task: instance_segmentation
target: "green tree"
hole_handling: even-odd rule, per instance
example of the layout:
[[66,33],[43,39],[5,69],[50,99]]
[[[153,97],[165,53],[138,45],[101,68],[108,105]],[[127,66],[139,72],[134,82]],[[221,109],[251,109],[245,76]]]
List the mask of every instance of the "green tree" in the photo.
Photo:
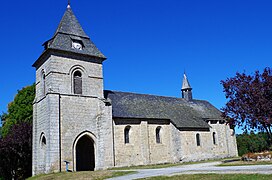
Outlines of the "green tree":
[[253,131],[248,134],[247,132],[237,135],[237,144],[239,157],[247,153],[252,152],[252,153],[257,152],[261,152],[265,150],[269,150],[269,148],[268,137],[266,133],[260,132],[258,134],[254,134],[254,132]]
[[32,104],[35,97],[35,84],[25,87],[19,91],[12,102],[8,104],[8,109],[7,113],[3,113],[0,117],[3,127],[1,128],[2,132],[2,136],[0,139],[0,180],[3,178],[6,179],[24,179],[27,177],[31,176],[31,169],[32,135],[32,127],[33,109]]
[[32,162],[32,124],[28,122],[21,122],[11,127],[11,132],[6,136],[0,140],[0,176],[4,179],[25,179],[31,176],[32,170],[31,172]]
[[236,73],[236,76],[220,82],[222,83],[227,101],[226,106],[222,109],[223,113],[223,117],[225,117],[231,125],[235,125],[241,127],[245,130],[257,130],[262,132],[266,132],[271,145],[272,143],[272,93],[272,70],[268,67],[261,73],[258,71],[251,75],[248,75],[244,73]]
[[23,122],[27,122],[32,123],[33,113],[33,108],[32,104],[34,100],[35,96],[35,84],[33,84],[33,85],[22,88],[24,89],[19,90],[13,101],[14,102],[9,103],[8,108],[8,112],[1,115],[1,119],[3,123],[2,132],[3,137],[7,136],[10,132],[11,129],[13,125]]

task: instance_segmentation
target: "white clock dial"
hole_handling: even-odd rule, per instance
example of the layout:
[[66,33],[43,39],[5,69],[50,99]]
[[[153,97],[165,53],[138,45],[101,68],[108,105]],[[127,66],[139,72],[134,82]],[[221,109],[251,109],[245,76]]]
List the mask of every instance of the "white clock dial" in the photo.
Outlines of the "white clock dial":
[[72,48],[80,50],[82,50],[82,44],[78,42],[72,42]]

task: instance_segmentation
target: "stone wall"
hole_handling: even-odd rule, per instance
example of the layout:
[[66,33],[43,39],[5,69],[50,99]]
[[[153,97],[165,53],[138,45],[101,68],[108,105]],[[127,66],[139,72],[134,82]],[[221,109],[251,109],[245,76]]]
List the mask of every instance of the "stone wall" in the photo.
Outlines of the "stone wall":
[[[112,116],[112,111],[111,106],[106,106],[104,102],[103,93],[103,83],[102,64],[84,61],[77,59],[68,58],[63,56],[59,56],[49,55],[47,60],[36,70],[36,95],[34,103],[33,122],[33,175],[42,173],[46,173],[54,171],[65,171],[65,165],[64,160],[72,161],[70,168],[74,171],[76,166],[75,157],[75,148],[76,142],[81,135],[85,133],[90,136],[94,142],[95,148],[95,159],[96,169],[101,169],[113,166]],[[73,74],[77,69],[82,73],[82,95],[77,95],[73,94]],[[46,138],[46,145],[41,144],[41,134]]]
[[83,92],[82,94],[86,96],[100,97],[101,99],[103,96],[103,83],[102,64],[83,61],[79,59],[74,59],[65,57],[61,57],[50,55],[43,65],[36,70],[36,88],[37,86],[36,94],[37,100],[38,100],[44,97],[43,92],[42,74],[45,73],[45,93],[51,92],[63,94],[73,94],[73,89],[72,85],[73,73],[74,71],[79,70],[82,72]]
[[[182,143],[182,149],[183,154],[182,161],[196,161],[208,159],[212,159],[230,157],[238,156],[236,142],[236,138],[233,130],[229,128],[229,126],[223,123],[221,124],[218,122],[214,124],[209,123],[210,127],[211,125],[210,131],[181,131],[180,136]],[[196,136],[197,132],[200,136],[200,146],[197,146],[196,140]],[[213,138],[213,133],[215,133],[215,145]]]
[[234,130],[230,128],[230,126],[225,123],[218,121],[214,124],[209,123],[209,124],[212,128],[212,132],[216,132],[217,138],[217,148],[215,152],[215,155],[219,155],[220,157],[225,156],[232,157],[238,156],[237,146],[236,142],[236,138]]
[[176,163],[182,161],[183,157],[183,149],[182,142],[183,144],[183,139],[180,138],[180,130],[178,130],[171,122],[170,127],[171,138],[170,141],[170,151],[171,157],[170,162],[172,163]]
[[[58,106],[58,102],[59,96],[54,94],[48,94],[47,97],[38,102],[37,101],[34,105],[33,128],[33,174],[46,173],[53,171],[59,171],[59,131]],[[46,140],[46,144],[42,144],[41,140],[42,134]]]
[[[214,146],[212,144],[212,137],[210,132],[208,131],[181,131],[180,133],[180,137],[182,144],[182,155],[181,160],[184,161],[195,161],[199,160],[206,159],[213,157],[212,151]],[[200,146],[197,146],[196,138],[196,134],[199,134],[200,140]]]
[[[95,169],[103,169],[113,166],[113,149],[112,132],[112,128],[111,115],[109,110],[107,109],[102,101],[96,98],[81,97],[73,96],[61,96],[61,148],[62,150],[61,161],[68,160],[66,161],[72,162],[70,169],[76,171],[76,160],[75,153],[76,141],[83,135],[87,135],[94,141],[95,153]],[[62,169],[65,169],[65,163],[62,163]]]
[[[158,120],[156,124],[147,120],[143,120],[115,119],[114,122],[114,136],[115,158],[115,166],[123,166],[140,165],[161,163],[165,163],[171,161],[170,150],[170,143],[171,141],[169,121],[162,121]],[[129,137],[130,141],[126,145],[124,138],[124,130],[126,126],[130,126],[130,130]],[[156,127],[161,127],[160,135],[161,139],[161,143],[156,143]]]
[[[150,159],[150,163],[153,164],[167,163],[167,162],[171,161],[171,147],[170,149],[171,143],[171,129],[170,125],[154,124],[148,124],[149,143]],[[160,134],[161,142],[159,143],[156,142],[156,129],[157,127],[161,127]]]
[[[150,122],[150,120],[122,119],[114,119],[114,141],[116,166],[146,165],[147,164],[173,163],[191,161],[197,161],[201,160],[221,158],[237,156],[236,138],[229,126],[224,124],[211,124],[211,129],[204,131],[185,131],[179,130],[171,123],[160,123],[160,120]],[[130,143],[126,144],[124,142],[124,128],[130,125]],[[161,143],[156,143],[156,128],[161,126]],[[200,146],[197,146],[196,138],[196,134],[199,134],[200,138]],[[215,144],[213,138],[213,133],[215,133]]]

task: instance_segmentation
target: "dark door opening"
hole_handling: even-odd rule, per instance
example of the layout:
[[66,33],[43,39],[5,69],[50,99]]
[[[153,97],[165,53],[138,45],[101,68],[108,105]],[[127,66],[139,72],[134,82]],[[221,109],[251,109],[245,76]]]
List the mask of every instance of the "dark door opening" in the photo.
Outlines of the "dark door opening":
[[94,146],[93,141],[89,137],[85,135],[78,140],[76,147],[76,171],[94,171],[95,165],[95,161]]

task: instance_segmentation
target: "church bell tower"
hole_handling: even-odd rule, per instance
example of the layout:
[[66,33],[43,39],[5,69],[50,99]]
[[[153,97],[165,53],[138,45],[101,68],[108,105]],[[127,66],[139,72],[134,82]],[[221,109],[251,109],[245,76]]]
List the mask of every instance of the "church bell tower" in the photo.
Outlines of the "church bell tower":
[[90,170],[94,170],[113,166],[112,153],[113,149],[112,138],[112,123],[111,106],[107,106],[103,94],[103,79],[102,64],[106,57],[102,54],[84,31],[73,12],[69,3],[67,8],[52,38],[47,41],[43,44],[44,48],[43,52],[33,65],[36,69],[36,95],[33,108],[33,175],[42,173],[57,172],[65,171],[65,165],[64,160],[70,162],[69,169],[73,171]]

